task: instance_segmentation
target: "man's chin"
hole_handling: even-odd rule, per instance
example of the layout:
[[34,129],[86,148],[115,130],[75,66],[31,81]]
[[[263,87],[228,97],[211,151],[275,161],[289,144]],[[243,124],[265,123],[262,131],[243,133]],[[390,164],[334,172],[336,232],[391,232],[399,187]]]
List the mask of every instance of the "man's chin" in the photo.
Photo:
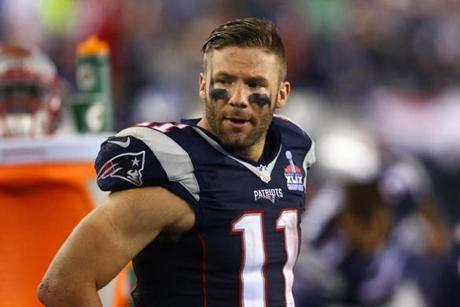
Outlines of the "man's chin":
[[255,144],[257,140],[257,138],[254,131],[248,131],[248,129],[224,129],[228,127],[222,127],[218,136],[224,146],[228,147],[234,150],[243,150]]
[[247,136],[244,134],[226,133],[225,136],[220,138],[224,146],[234,149],[239,149],[244,148],[248,146],[247,141]]

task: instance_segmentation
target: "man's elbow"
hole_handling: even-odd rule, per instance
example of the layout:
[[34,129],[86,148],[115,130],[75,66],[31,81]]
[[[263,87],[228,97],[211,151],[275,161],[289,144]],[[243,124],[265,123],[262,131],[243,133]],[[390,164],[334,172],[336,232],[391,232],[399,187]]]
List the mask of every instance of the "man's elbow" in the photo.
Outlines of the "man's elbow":
[[49,283],[43,280],[42,280],[38,286],[36,290],[36,293],[37,297],[41,303],[47,305],[48,302],[50,302],[50,298],[54,296],[52,288]]
[[44,306],[51,307],[69,307],[94,306],[101,307],[102,305],[96,287],[96,283],[90,282],[78,276],[68,276],[72,274],[60,275],[48,274],[39,284],[36,290],[37,297]]
[[41,303],[47,306],[58,306],[64,302],[68,301],[69,291],[65,291],[63,284],[57,281],[53,281],[48,279],[43,279],[40,283],[37,288],[36,293],[37,297]]
[[61,292],[58,286],[57,286],[55,282],[54,284],[48,280],[42,280],[38,286],[36,292],[37,297],[41,303],[45,305],[46,306],[50,306],[59,299],[60,293]]

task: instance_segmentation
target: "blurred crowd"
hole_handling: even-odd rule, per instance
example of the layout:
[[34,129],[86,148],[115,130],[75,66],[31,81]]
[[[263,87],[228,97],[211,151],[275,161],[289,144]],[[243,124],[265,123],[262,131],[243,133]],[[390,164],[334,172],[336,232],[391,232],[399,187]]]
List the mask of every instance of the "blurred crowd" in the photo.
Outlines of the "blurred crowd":
[[440,297],[459,303],[442,291],[455,290],[457,265],[452,262],[457,248],[455,231],[460,215],[460,0],[210,0],[133,0],[0,0],[0,41],[41,48],[55,62],[69,98],[75,91],[75,47],[93,33],[109,43],[112,69],[112,93],[115,130],[120,129],[138,122],[174,120],[199,114],[198,75],[202,68],[201,44],[215,25],[234,18],[252,16],[269,18],[277,24],[287,50],[288,78],[293,83],[293,94],[284,113],[306,128],[317,142],[317,164],[310,178],[311,204],[305,216],[304,241],[305,247],[299,260],[299,279],[297,291],[301,306],[329,306],[333,304],[360,304],[365,306],[387,304],[401,284],[415,286],[420,299],[413,306],[448,306]]

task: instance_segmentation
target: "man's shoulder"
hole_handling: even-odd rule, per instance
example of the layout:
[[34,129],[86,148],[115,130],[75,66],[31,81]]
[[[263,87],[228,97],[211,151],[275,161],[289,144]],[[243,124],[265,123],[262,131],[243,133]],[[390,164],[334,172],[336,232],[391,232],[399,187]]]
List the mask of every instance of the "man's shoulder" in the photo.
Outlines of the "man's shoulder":
[[189,138],[192,129],[189,125],[175,122],[146,122],[129,127],[122,130],[106,139],[101,146],[101,152],[116,153],[121,153],[142,150],[148,150],[154,153],[155,155],[165,153],[174,152],[178,151],[180,140]]
[[282,115],[274,115],[272,122],[272,127],[281,133],[284,142],[287,142],[297,144],[302,144],[308,148],[312,146],[313,141],[308,134],[302,127],[291,120],[287,117]]
[[170,136],[176,135],[180,135],[188,132],[192,129],[190,125],[185,123],[179,123],[171,121],[172,122],[146,122],[140,123],[122,130],[114,136],[129,136],[137,137],[143,139],[147,138],[151,138],[155,139],[155,136],[162,134]]
[[191,139],[191,127],[185,124],[179,124],[172,122],[165,123],[144,123],[127,128],[108,138],[102,143],[95,164],[99,186],[104,190],[116,190],[151,185],[161,185],[173,179],[181,179],[189,175],[193,170],[188,148],[181,146],[182,140]]
[[147,122],[135,125],[122,130],[107,140],[108,143],[117,143],[117,139],[135,139],[141,142],[151,149],[154,152],[173,150],[178,146],[182,147],[186,150],[193,150],[193,142],[198,137],[193,126],[186,123],[168,122]]

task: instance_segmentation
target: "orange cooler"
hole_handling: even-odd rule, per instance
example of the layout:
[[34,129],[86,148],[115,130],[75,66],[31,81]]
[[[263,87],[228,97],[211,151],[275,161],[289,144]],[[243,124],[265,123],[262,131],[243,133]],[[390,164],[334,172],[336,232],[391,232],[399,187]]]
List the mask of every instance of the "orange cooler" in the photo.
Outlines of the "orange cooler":
[[57,250],[76,225],[94,206],[90,185],[95,179],[94,160],[101,144],[105,137],[97,135],[75,135],[77,136],[51,137],[36,139],[10,139],[0,140],[0,306],[27,307],[42,306],[36,297],[35,290]]

